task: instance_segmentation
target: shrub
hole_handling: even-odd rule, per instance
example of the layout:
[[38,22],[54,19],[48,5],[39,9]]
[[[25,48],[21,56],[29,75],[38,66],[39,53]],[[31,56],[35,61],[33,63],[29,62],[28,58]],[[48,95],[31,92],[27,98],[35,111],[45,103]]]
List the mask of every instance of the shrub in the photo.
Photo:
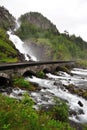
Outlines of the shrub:
[[58,120],[63,122],[67,122],[68,120],[69,113],[68,112],[68,107],[65,102],[58,99],[55,99],[55,105],[51,111],[50,113],[53,119]]
[[40,113],[35,110],[32,108],[33,102],[27,93],[26,95],[25,93],[23,100],[19,101],[15,100],[17,99],[12,99],[8,97],[1,95],[0,96],[0,130],[49,130],[47,129],[52,130],[73,130],[75,129],[71,128],[69,124],[64,122],[58,121],[54,119],[51,119],[51,116],[49,115],[45,112]]
[[42,71],[40,71],[35,74],[40,78],[44,78],[45,77],[45,73]]

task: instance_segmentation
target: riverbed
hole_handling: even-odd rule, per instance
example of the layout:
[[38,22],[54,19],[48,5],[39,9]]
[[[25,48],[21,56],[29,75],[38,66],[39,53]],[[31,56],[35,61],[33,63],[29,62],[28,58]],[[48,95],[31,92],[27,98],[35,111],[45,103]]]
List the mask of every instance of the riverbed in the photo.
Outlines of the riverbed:
[[54,98],[57,97],[65,101],[69,107],[70,114],[69,119],[75,122],[80,123],[87,123],[87,100],[80,96],[79,96],[76,94],[69,92],[69,90],[64,87],[64,85],[68,85],[72,84],[79,89],[79,88],[83,89],[87,89],[87,69],[75,68],[71,70],[72,75],[65,73],[67,72],[58,71],[56,75],[49,73],[46,74],[47,78],[46,79],[42,79],[34,76],[30,77],[25,77],[25,80],[28,80],[29,82],[38,84],[38,85],[40,89],[36,91],[32,91],[22,90],[18,88],[7,88],[12,90],[9,91],[9,94],[7,90],[2,91],[3,94],[8,95],[12,98],[15,98],[21,100],[22,97],[24,93],[28,92],[30,96],[31,96],[35,103],[35,105],[33,107],[38,110],[41,106],[45,107],[47,110],[49,106],[54,104]]

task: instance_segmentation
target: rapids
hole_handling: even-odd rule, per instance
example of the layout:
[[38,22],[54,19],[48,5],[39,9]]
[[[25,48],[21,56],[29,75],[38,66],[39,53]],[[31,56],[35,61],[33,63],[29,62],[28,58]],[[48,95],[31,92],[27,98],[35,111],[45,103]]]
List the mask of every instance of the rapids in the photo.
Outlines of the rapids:
[[[71,94],[68,90],[64,88],[63,84],[68,85],[72,83],[73,84],[78,86],[76,87],[83,87],[83,84],[86,89],[87,87],[87,70],[74,68],[71,72],[73,73],[73,76],[71,76],[68,74],[64,72],[62,72],[60,71],[58,76],[56,75],[54,75],[50,73],[46,74],[48,78],[49,79],[41,79],[34,76],[32,78],[28,77],[25,79],[28,80],[33,83],[33,82],[38,84],[41,88],[41,90],[36,92],[30,92],[31,97],[34,99],[37,104],[35,107],[35,108],[39,108],[37,107],[41,105],[53,104],[53,99],[55,96],[60,98],[66,101],[69,107],[70,111],[72,111],[76,113],[74,114],[72,113],[70,117],[69,118],[69,119],[79,123],[87,123],[87,100],[86,100],[83,98],[77,95],[73,94]],[[79,105],[79,102],[83,103],[82,104],[82,106]]]

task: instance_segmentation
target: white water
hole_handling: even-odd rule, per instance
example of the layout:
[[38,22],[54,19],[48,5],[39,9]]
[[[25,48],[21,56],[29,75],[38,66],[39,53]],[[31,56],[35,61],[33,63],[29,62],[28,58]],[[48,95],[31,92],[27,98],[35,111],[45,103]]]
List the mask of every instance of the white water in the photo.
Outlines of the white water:
[[[75,74],[72,76],[66,73],[67,72],[61,72],[61,70],[58,74],[58,76],[56,75],[52,75],[54,74],[49,73],[46,75],[50,78],[54,78],[52,79],[58,80],[58,79],[63,83],[61,84],[67,85],[72,84],[79,87],[83,86],[81,87],[85,86],[86,88],[87,80],[87,70],[80,69],[76,69],[76,68],[72,70],[71,73]],[[79,71],[78,72],[78,70],[79,70]],[[81,71],[80,72],[80,70],[81,70]]]
[[[20,53],[24,54],[25,58],[25,60],[29,61],[30,60],[37,61],[37,58],[29,53],[25,47],[24,49],[24,42],[17,36],[10,31],[8,31],[7,34],[9,35],[9,39],[12,41],[15,46],[19,51]],[[30,55],[30,59],[29,57]]]
[[[85,76],[87,75],[87,69],[86,71],[83,71],[81,71],[81,73],[79,69],[79,74],[77,77],[71,76],[63,72],[60,72],[60,75],[62,76],[51,75],[53,74],[47,74],[47,75],[49,79],[42,79],[35,77],[29,78],[29,77],[25,79],[31,81],[29,82],[34,82],[38,84],[41,88],[40,92],[32,92],[30,93],[33,98],[37,103],[37,105],[41,105],[52,104],[53,102],[53,100],[52,100],[54,96],[56,96],[68,102],[69,108],[77,113],[76,115],[72,115],[69,119],[74,121],[76,122],[83,123],[87,123],[87,100],[86,100],[79,96],[72,94],[61,85],[64,84],[68,84],[67,78],[68,80],[70,77],[73,84],[77,83],[79,86],[79,81],[81,81],[80,72],[82,75],[82,72],[83,72],[84,77]],[[76,74],[77,74],[78,70],[77,72],[78,69],[74,69],[72,72]],[[83,107],[82,107],[78,104],[79,100],[83,105]],[[83,113],[79,113],[79,111],[83,111]],[[60,83],[62,80],[62,84]],[[55,82],[57,83],[55,86]],[[47,98],[47,100],[44,99]],[[85,79],[86,80],[87,82],[87,79]]]
[[85,69],[78,68],[74,68],[71,72],[71,73],[82,76],[86,76],[87,78],[87,70]]

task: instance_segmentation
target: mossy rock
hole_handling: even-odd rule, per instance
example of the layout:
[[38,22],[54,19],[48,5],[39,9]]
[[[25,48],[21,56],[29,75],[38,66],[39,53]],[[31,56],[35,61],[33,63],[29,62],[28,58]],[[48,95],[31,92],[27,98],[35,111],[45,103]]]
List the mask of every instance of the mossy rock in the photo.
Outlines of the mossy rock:
[[67,67],[63,66],[58,66],[56,69],[56,71],[62,71],[67,73],[71,75],[71,73],[69,69]]

